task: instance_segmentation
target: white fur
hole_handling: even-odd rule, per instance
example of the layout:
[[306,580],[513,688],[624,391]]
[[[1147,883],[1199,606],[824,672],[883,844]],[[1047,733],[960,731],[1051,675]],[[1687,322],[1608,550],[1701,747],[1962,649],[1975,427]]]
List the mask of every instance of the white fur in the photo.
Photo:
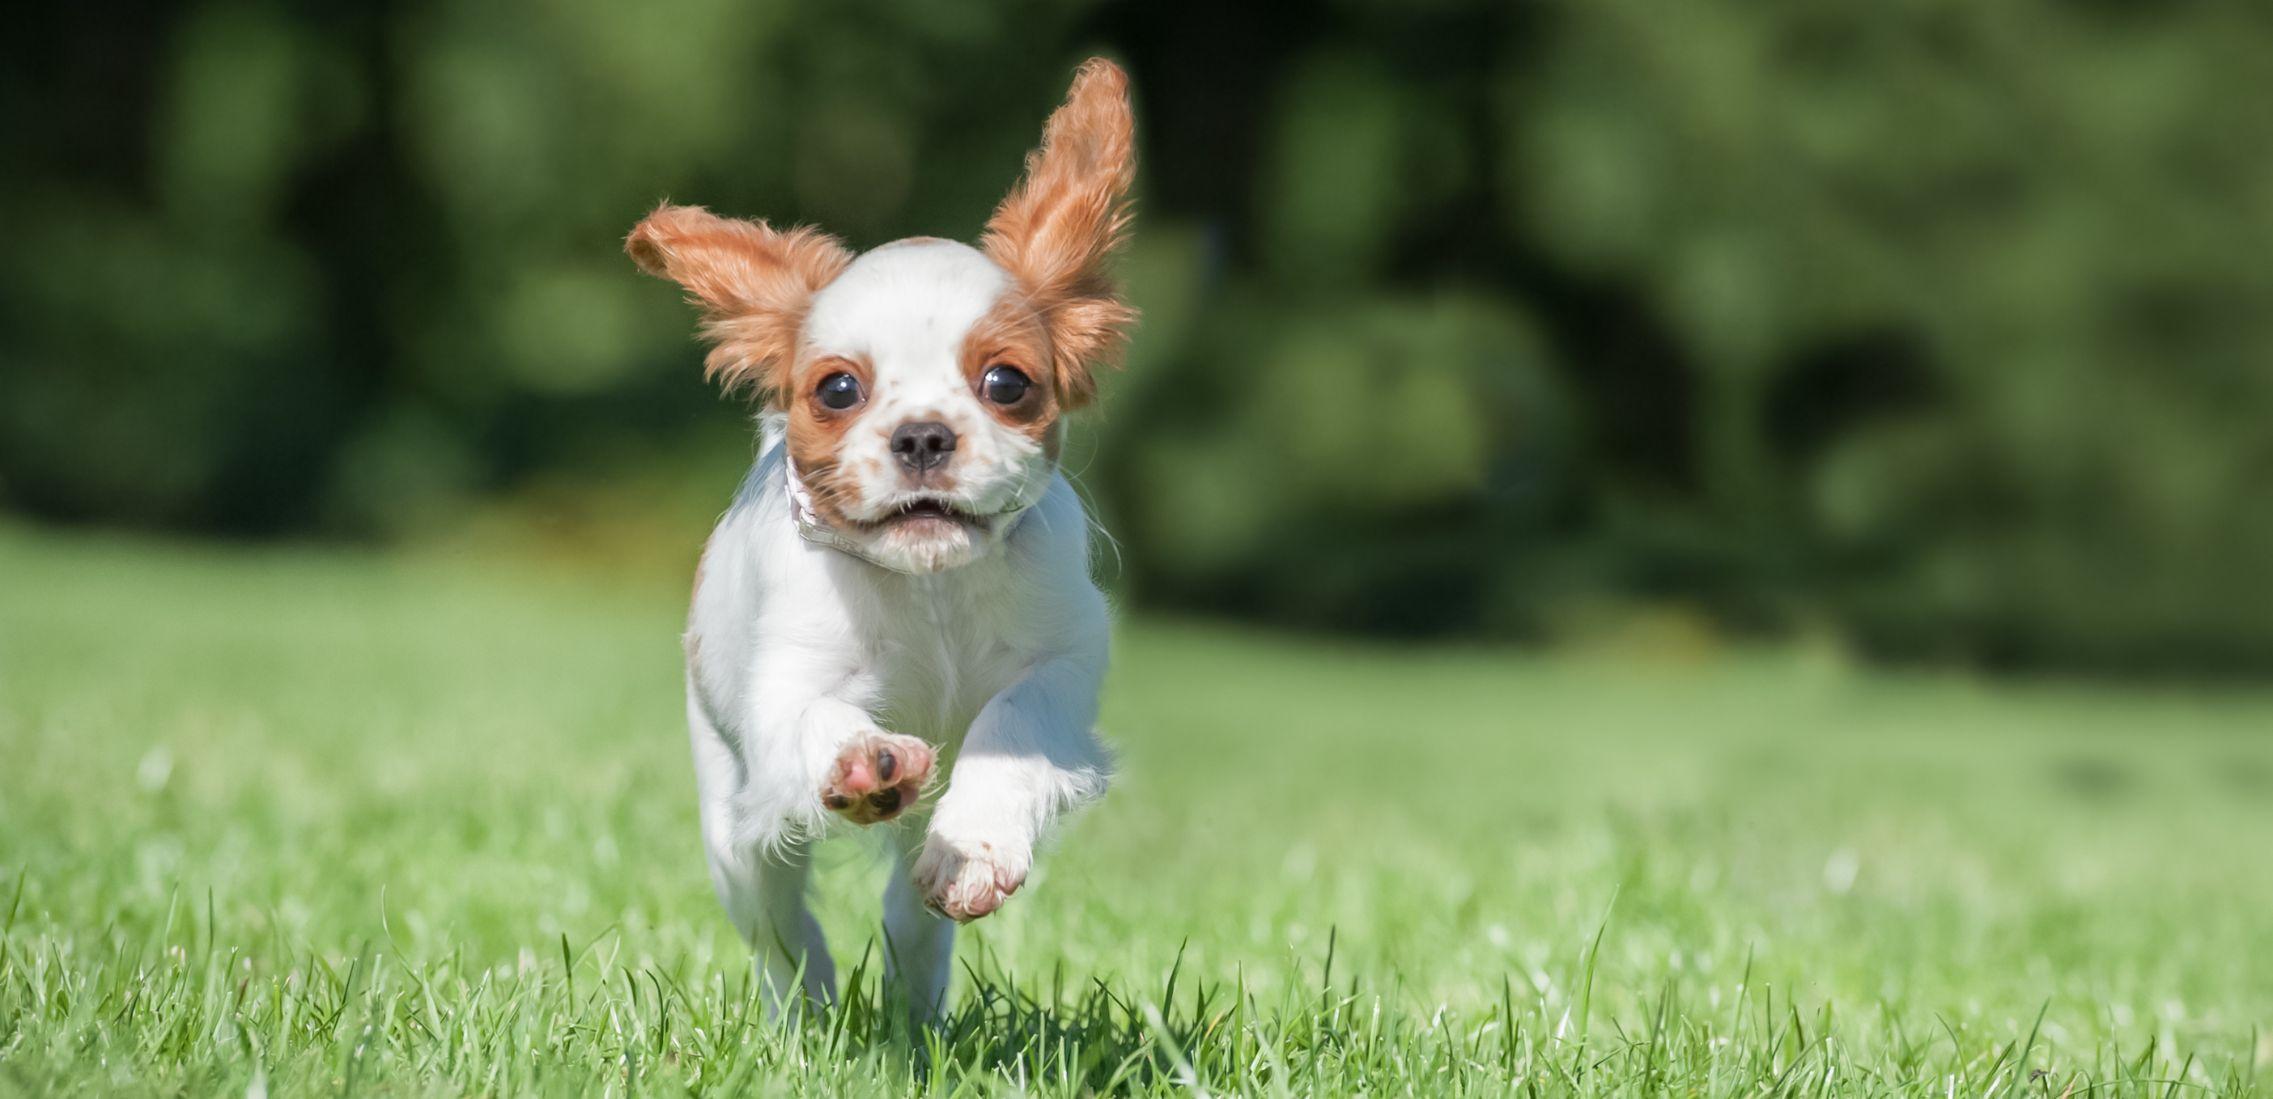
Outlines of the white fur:
[[790,997],[801,965],[804,995],[819,1003],[833,998],[834,967],[802,897],[812,844],[831,818],[819,796],[837,756],[850,741],[881,730],[918,737],[939,748],[952,771],[923,830],[896,823],[902,857],[885,900],[888,965],[918,1016],[937,1010],[948,979],[954,924],[926,908],[979,890],[1005,894],[1024,878],[1036,843],[1053,816],[1103,793],[1110,759],[1093,732],[1108,643],[1107,605],[1088,575],[1088,516],[1044,449],[990,417],[959,366],[963,336],[1010,284],[986,256],[963,245],[924,240],[890,245],[863,256],[814,298],[801,354],[863,356],[875,373],[868,404],[841,444],[840,459],[860,476],[855,518],[886,516],[909,490],[886,445],[900,423],[936,419],[957,430],[950,496],[976,513],[1004,511],[984,534],[870,537],[862,558],[801,537],[786,491],[786,447],[770,424],[759,457],[706,548],[687,631],[688,705],[706,850],[719,897],[757,954],[770,1005]]

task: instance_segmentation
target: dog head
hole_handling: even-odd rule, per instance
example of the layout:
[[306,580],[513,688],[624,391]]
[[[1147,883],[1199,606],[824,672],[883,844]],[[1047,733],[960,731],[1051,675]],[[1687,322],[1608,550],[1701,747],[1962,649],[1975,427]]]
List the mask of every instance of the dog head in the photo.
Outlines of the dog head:
[[905,572],[936,572],[973,561],[997,545],[1019,513],[1039,500],[1055,472],[1063,416],[1095,397],[1094,370],[1116,359],[1135,316],[1109,277],[1106,263],[1125,237],[1135,153],[1126,79],[1120,68],[1100,59],[1084,64],[1027,162],[1025,176],[994,213],[979,248],[929,237],[897,241],[856,257],[836,239],[811,229],[775,230],[762,222],[722,218],[697,207],[664,205],[633,229],[625,248],[644,271],[680,282],[704,315],[708,374],[728,386],[753,388],[772,412],[786,418],[788,455],[818,517],[877,563]]

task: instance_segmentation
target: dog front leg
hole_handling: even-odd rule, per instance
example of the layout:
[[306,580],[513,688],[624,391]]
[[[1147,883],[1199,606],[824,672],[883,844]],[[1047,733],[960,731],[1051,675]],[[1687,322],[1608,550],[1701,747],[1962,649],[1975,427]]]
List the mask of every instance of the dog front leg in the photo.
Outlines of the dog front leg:
[[1034,845],[1056,815],[1101,796],[1110,777],[1110,756],[1093,731],[1104,661],[1102,653],[1045,660],[989,702],[973,722],[909,876],[929,908],[962,923],[994,912],[1026,880]]
[[862,825],[890,818],[912,806],[933,768],[933,748],[918,739],[882,732],[862,707],[831,696],[798,695],[778,685],[746,714],[739,736],[720,735],[698,693],[690,688],[689,717],[693,730],[705,842],[715,886],[734,923],[751,947],[763,983],[769,1015],[777,1015],[799,992],[815,1008],[834,999],[834,968],[820,930],[804,901],[812,846],[831,811]]
[[791,752],[758,753],[741,751],[743,736],[765,731],[760,722],[741,735],[723,733],[697,688],[690,682],[687,712],[692,735],[704,847],[714,887],[735,928],[751,950],[768,1019],[780,1017],[800,995],[809,1009],[822,1009],[834,998],[834,967],[819,926],[807,908],[805,893],[810,864],[810,845],[799,838],[797,826],[762,802],[781,777],[753,767],[752,755],[765,767],[784,767]]

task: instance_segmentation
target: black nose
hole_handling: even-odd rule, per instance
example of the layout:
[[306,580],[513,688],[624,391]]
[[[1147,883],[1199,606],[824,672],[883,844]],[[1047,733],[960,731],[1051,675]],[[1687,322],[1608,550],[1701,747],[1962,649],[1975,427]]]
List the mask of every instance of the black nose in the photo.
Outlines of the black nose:
[[936,422],[917,422],[900,425],[891,436],[890,448],[904,467],[919,474],[944,464],[956,446],[957,438],[954,432],[944,424]]

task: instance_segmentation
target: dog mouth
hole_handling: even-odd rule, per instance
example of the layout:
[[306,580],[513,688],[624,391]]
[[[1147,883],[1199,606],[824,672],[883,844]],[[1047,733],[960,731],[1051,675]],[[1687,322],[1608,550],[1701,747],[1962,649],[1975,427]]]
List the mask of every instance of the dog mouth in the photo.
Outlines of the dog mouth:
[[982,530],[987,525],[984,518],[939,497],[921,497],[901,502],[874,524],[880,528],[920,530],[931,527],[959,526]]

